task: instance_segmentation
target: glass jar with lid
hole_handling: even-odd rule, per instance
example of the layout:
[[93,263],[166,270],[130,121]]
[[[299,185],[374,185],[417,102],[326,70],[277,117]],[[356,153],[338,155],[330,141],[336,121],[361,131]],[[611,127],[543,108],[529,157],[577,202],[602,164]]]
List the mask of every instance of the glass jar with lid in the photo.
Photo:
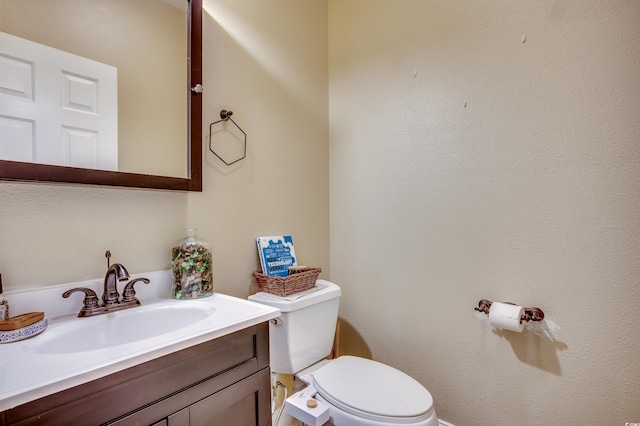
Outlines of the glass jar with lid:
[[207,242],[197,237],[197,228],[188,228],[186,232],[187,237],[177,242],[172,249],[171,270],[172,268],[172,297],[175,299],[195,299],[209,296],[213,294],[212,265],[212,258],[211,245]]
[[3,320],[9,319],[9,303],[7,299],[3,296],[2,281],[2,276],[0,273],[0,321],[5,321]]

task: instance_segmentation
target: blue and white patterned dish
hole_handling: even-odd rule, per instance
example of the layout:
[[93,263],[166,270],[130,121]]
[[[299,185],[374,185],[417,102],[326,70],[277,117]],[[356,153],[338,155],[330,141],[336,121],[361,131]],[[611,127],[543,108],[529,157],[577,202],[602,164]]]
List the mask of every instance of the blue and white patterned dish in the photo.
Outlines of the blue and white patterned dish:
[[32,337],[41,333],[47,328],[48,324],[48,320],[46,317],[41,320],[37,322],[26,327],[14,330],[8,331],[0,331],[0,344],[9,343],[18,341],[26,339]]

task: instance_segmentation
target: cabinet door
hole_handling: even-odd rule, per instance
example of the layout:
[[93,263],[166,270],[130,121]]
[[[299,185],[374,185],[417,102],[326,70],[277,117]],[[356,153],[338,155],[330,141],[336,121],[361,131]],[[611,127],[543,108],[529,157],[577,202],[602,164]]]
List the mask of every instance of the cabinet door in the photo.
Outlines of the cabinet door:
[[234,425],[241,426],[258,425],[256,404],[258,396],[258,375],[255,374],[211,396],[206,398],[190,407],[190,426],[211,426],[215,425],[226,426],[230,426]]
[[188,407],[176,413],[175,413],[168,417],[165,421],[165,426],[189,426],[190,422],[190,410]]

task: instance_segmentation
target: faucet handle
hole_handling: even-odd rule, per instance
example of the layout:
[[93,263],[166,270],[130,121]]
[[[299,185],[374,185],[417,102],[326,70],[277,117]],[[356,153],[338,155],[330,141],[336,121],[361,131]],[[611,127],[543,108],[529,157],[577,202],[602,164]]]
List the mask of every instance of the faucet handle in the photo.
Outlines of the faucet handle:
[[141,281],[147,284],[151,281],[146,278],[138,278],[133,280],[132,280],[125,285],[122,296],[122,302],[133,302],[137,301],[136,294],[134,288],[134,283]]
[[99,300],[95,292],[88,288],[81,287],[71,289],[63,293],[62,298],[68,298],[73,292],[84,292],[85,296],[83,300],[83,306],[80,311],[78,315],[80,317],[89,316],[93,310],[99,307]]

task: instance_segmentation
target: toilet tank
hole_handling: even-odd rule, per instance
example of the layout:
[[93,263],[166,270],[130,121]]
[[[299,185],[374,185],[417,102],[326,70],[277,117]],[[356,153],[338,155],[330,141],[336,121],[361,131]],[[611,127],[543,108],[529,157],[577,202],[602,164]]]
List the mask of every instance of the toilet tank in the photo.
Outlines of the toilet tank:
[[321,360],[331,353],[334,339],[341,293],[340,287],[333,283],[323,280],[318,280],[316,284],[317,290],[302,296],[293,295],[286,297],[280,297],[262,292],[249,296],[249,300],[278,308],[281,312],[281,316],[270,322],[270,364],[272,372],[283,374],[294,374]]

